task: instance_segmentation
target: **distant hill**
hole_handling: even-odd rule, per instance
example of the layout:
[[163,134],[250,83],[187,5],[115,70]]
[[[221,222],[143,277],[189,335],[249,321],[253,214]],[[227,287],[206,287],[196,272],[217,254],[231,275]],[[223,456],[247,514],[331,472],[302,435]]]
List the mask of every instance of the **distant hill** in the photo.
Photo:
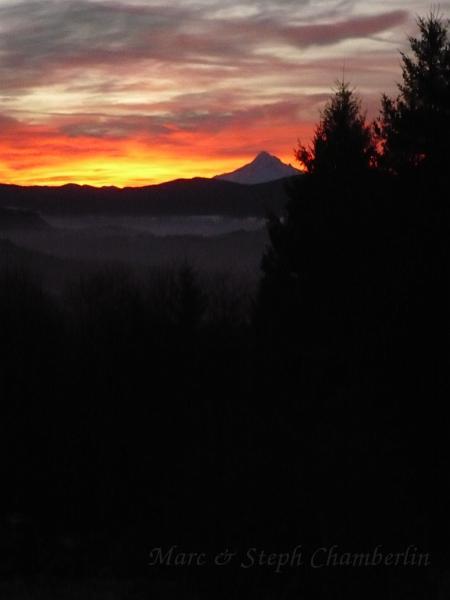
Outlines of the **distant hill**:
[[22,229],[29,230],[34,230],[46,229],[50,227],[40,216],[37,212],[23,208],[18,208],[4,207],[0,206],[0,230]]
[[243,184],[250,185],[265,183],[278,180],[289,177],[299,175],[301,172],[290,165],[283,163],[279,158],[264,151],[257,155],[253,161],[232,172],[216,176],[217,179]]
[[11,185],[0,185],[0,207],[12,207],[34,211],[39,211],[42,215],[51,214],[55,215],[92,214],[200,215],[264,216],[267,210],[280,212],[287,203],[286,180],[278,180],[256,185],[241,185],[237,183],[216,179],[195,178],[189,180],[181,179],[161,184],[137,188],[119,188],[109,187],[99,188],[72,184],[59,187],[23,187]]

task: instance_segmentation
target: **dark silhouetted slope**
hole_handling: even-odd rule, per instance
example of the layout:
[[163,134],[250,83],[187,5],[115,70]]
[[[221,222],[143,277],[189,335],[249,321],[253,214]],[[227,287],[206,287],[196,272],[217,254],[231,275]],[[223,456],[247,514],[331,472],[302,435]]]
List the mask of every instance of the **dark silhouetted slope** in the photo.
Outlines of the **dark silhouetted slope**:
[[23,187],[11,185],[0,185],[0,207],[13,207],[41,212],[43,214],[136,214],[159,215],[209,215],[264,216],[268,210],[279,212],[285,205],[287,200],[284,180],[249,186],[216,179],[195,178],[190,180],[181,179],[161,184],[137,188],[126,188],[122,189],[110,187],[99,188],[87,186],[67,185],[60,187]]

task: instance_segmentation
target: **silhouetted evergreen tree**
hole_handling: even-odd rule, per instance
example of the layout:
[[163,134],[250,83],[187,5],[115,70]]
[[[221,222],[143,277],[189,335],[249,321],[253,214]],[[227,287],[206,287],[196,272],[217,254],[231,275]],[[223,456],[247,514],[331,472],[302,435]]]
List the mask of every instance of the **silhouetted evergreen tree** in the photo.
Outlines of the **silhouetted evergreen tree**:
[[326,105],[321,115],[321,120],[316,128],[312,144],[309,148],[300,144],[296,152],[297,159],[307,168],[308,172],[320,174],[346,172],[360,172],[369,168],[375,158],[375,147],[373,141],[371,128],[367,125],[365,116],[361,111],[361,101],[345,81],[339,83],[335,92]]
[[[289,194],[291,199],[286,208],[286,213],[283,219],[273,215],[268,219],[268,230],[271,243],[264,256],[262,266],[264,273],[261,289],[260,308],[271,312],[272,334],[283,331],[284,338],[291,335],[294,348],[279,341],[287,351],[286,357],[281,350],[276,357],[287,369],[297,353],[299,344],[308,345],[314,335],[310,328],[312,321],[306,322],[302,313],[306,308],[305,300],[314,290],[312,286],[323,286],[329,277],[333,282],[343,263],[333,264],[339,259],[335,252],[345,241],[340,237],[351,218],[356,218],[356,213],[351,214],[359,201],[360,189],[367,177],[374,179],[376,175],[371,168],[376,156],[372,130],[361,110],[361,100],[344,80],[338,86],[323,110],[310,148],[300,144],[296,152],[297,159],[307,167],[308,174],[292,185]],[[315,310],[327,299],[320,297],[310,309]],[[303,330],[298,338],[297,326]],[[335,251],[330,248],[333,240],[335,245]],[[342,221],[342,229],[337,226]]]
[[[360,104],[346,84],[342,84],[323,112],[310,149],[300,146],[296,155],[307,167],[309,173],[292,184],[291,198],[282,217],[271,217],[267,226],[271,242],[263,258],[263,274],[257,306],[257,354],[262,388],[276,398],[277,436],[296,464],[303,489],[296,488],[298,504],[307,508],[310,521],[297,520],[296,525],[303,528],[305,539],[317,541],[317,530],[322,532],[321,544],[339,536],[339,522],[347,521],[345,537],[353,543],[383,538],[387,543],[402,544],[411,534],[426,547],[431,518],[425,492],[433,483],[433,456],[449,461],[444,435],[437,435],[436,413],[448,387],[448,224],[438,184],[429,178],[399,177],[371,167],[377,158],[373,136],[360,111]],[[415,115],[421,111],[410,115],[411,140],[415,143],[415,134],[434,135]],[[355,481],[367,512],[354,508],[351,518],[346,508],[355,500]],[[448,153],[447,136],[440,133],[432,152]],[[321,499],[333,488],[333,507],[321,505]],[[443,101],[433,114],[446,116],[446,109]],[[432,410],[422,408],[425,397],[435,404]],[[429,127],[438,126],[432,119]]]
[[380,140],[383,152],[381,163],[390,171],[400,173],[419,167],[428,171],[440,173],[448,168],[450,157],[449,139],[450,135],[450,44],[448,28],[448,22],[432,12],[428,17],[418,19],[419,37],[409,37],[411,55],[402,53],[402,72],[403,80],[399,87],[399,94],[395,100],[383,95],[381,115],[376,124],[376,130]]

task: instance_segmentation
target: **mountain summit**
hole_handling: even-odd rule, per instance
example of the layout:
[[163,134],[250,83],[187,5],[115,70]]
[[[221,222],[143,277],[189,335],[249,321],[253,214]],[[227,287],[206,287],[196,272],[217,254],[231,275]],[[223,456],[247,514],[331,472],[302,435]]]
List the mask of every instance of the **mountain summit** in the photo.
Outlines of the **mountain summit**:
[[215,178],[242,184],[255,184],[268,182],[300,174],[301,172],[290,165],[283,163],[279,158],[264,151],[257,155],[253,161],[243,166],[232,172],[218,175]]

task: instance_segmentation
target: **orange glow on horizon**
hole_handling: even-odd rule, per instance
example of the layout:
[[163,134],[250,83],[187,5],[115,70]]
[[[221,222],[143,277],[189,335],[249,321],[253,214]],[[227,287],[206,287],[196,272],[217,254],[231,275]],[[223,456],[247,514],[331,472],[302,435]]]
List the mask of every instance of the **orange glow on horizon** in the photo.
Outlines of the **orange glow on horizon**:
[[[5,184],[58,186],[70,183],[98,186],[136,187],[155,184],[180,178],[209,177],[234,170],[251,161],[259,151],[264,150],[276,155],[285,163],[290,163],[299,168],[294,155],[294,147],[298,129],[275,124],[270,128],[263,130],[264,139],[259,128],[249,127],[245,129],[232,127],[214,134],[174,130],[169,140],[149,140],[144,137],[131,139],[121,138],[71,137],[52,130],[43,125],[20,125],[8,129],[0,139],[0,182]],[[305,125],[302,130],[309,133],[311,126]]]
[[33,185],[52,186],[58,186],[70,183],[96,186],[137,187],[155,184],[180,178],[209,177],[235,168],[235,160],[225,161],[210,159],[178,159],[161,156],[116,158],[108,156],[95,156],[87,159],[80,160],[63,157],[57,164],[34,166],[19,173],[3,167],[2,172],[1,183],[29,186]]
[[135,0],[67,2],[21,2],[0,0],[0,67],[3,73],[0,94],[0,182],[24,185],[90,184],[96,186],[142,186],[180,178],[209,177],[236,169],[251,161],[260,151],[268,151],[287,163],[299,166],[293,154],[297,139],[308,144],[323,106],[332,93],[333,84],[345,63],[347,80],[359,91],[370,115],[378,114],[380,93],[395,94],[399,49],[407,50],[407,36],[400,48],[399,37],[416,31],[414,6],[395,0],[392,6],[369,7],[368,3],[348,3],[337,0],[327,3],[279,3],[260,0],[250,7],[241,2],[215,3],[174,0],[168,3],[139,2]]
[[[104,186],[127,187],[136,187],[157,184],[177,179],[189,179],[197,177],[210,178],[222,173],[233,171],[251,161],[255,156],[243,156],[242,158],[222,159],[218,158],[180,159],[165,157],[149,159],[141,158],[114,160],[109,157],[97,157],[82,161],[61,160],[58,165],[35,167],[25,170],[21,173],[13,172],[3,165],[1,169],[2,175],[0,183],[25,186],[59,186],[70,183],[100,187]],[[294,162],[287,157],[278,156],[284,162]]]

